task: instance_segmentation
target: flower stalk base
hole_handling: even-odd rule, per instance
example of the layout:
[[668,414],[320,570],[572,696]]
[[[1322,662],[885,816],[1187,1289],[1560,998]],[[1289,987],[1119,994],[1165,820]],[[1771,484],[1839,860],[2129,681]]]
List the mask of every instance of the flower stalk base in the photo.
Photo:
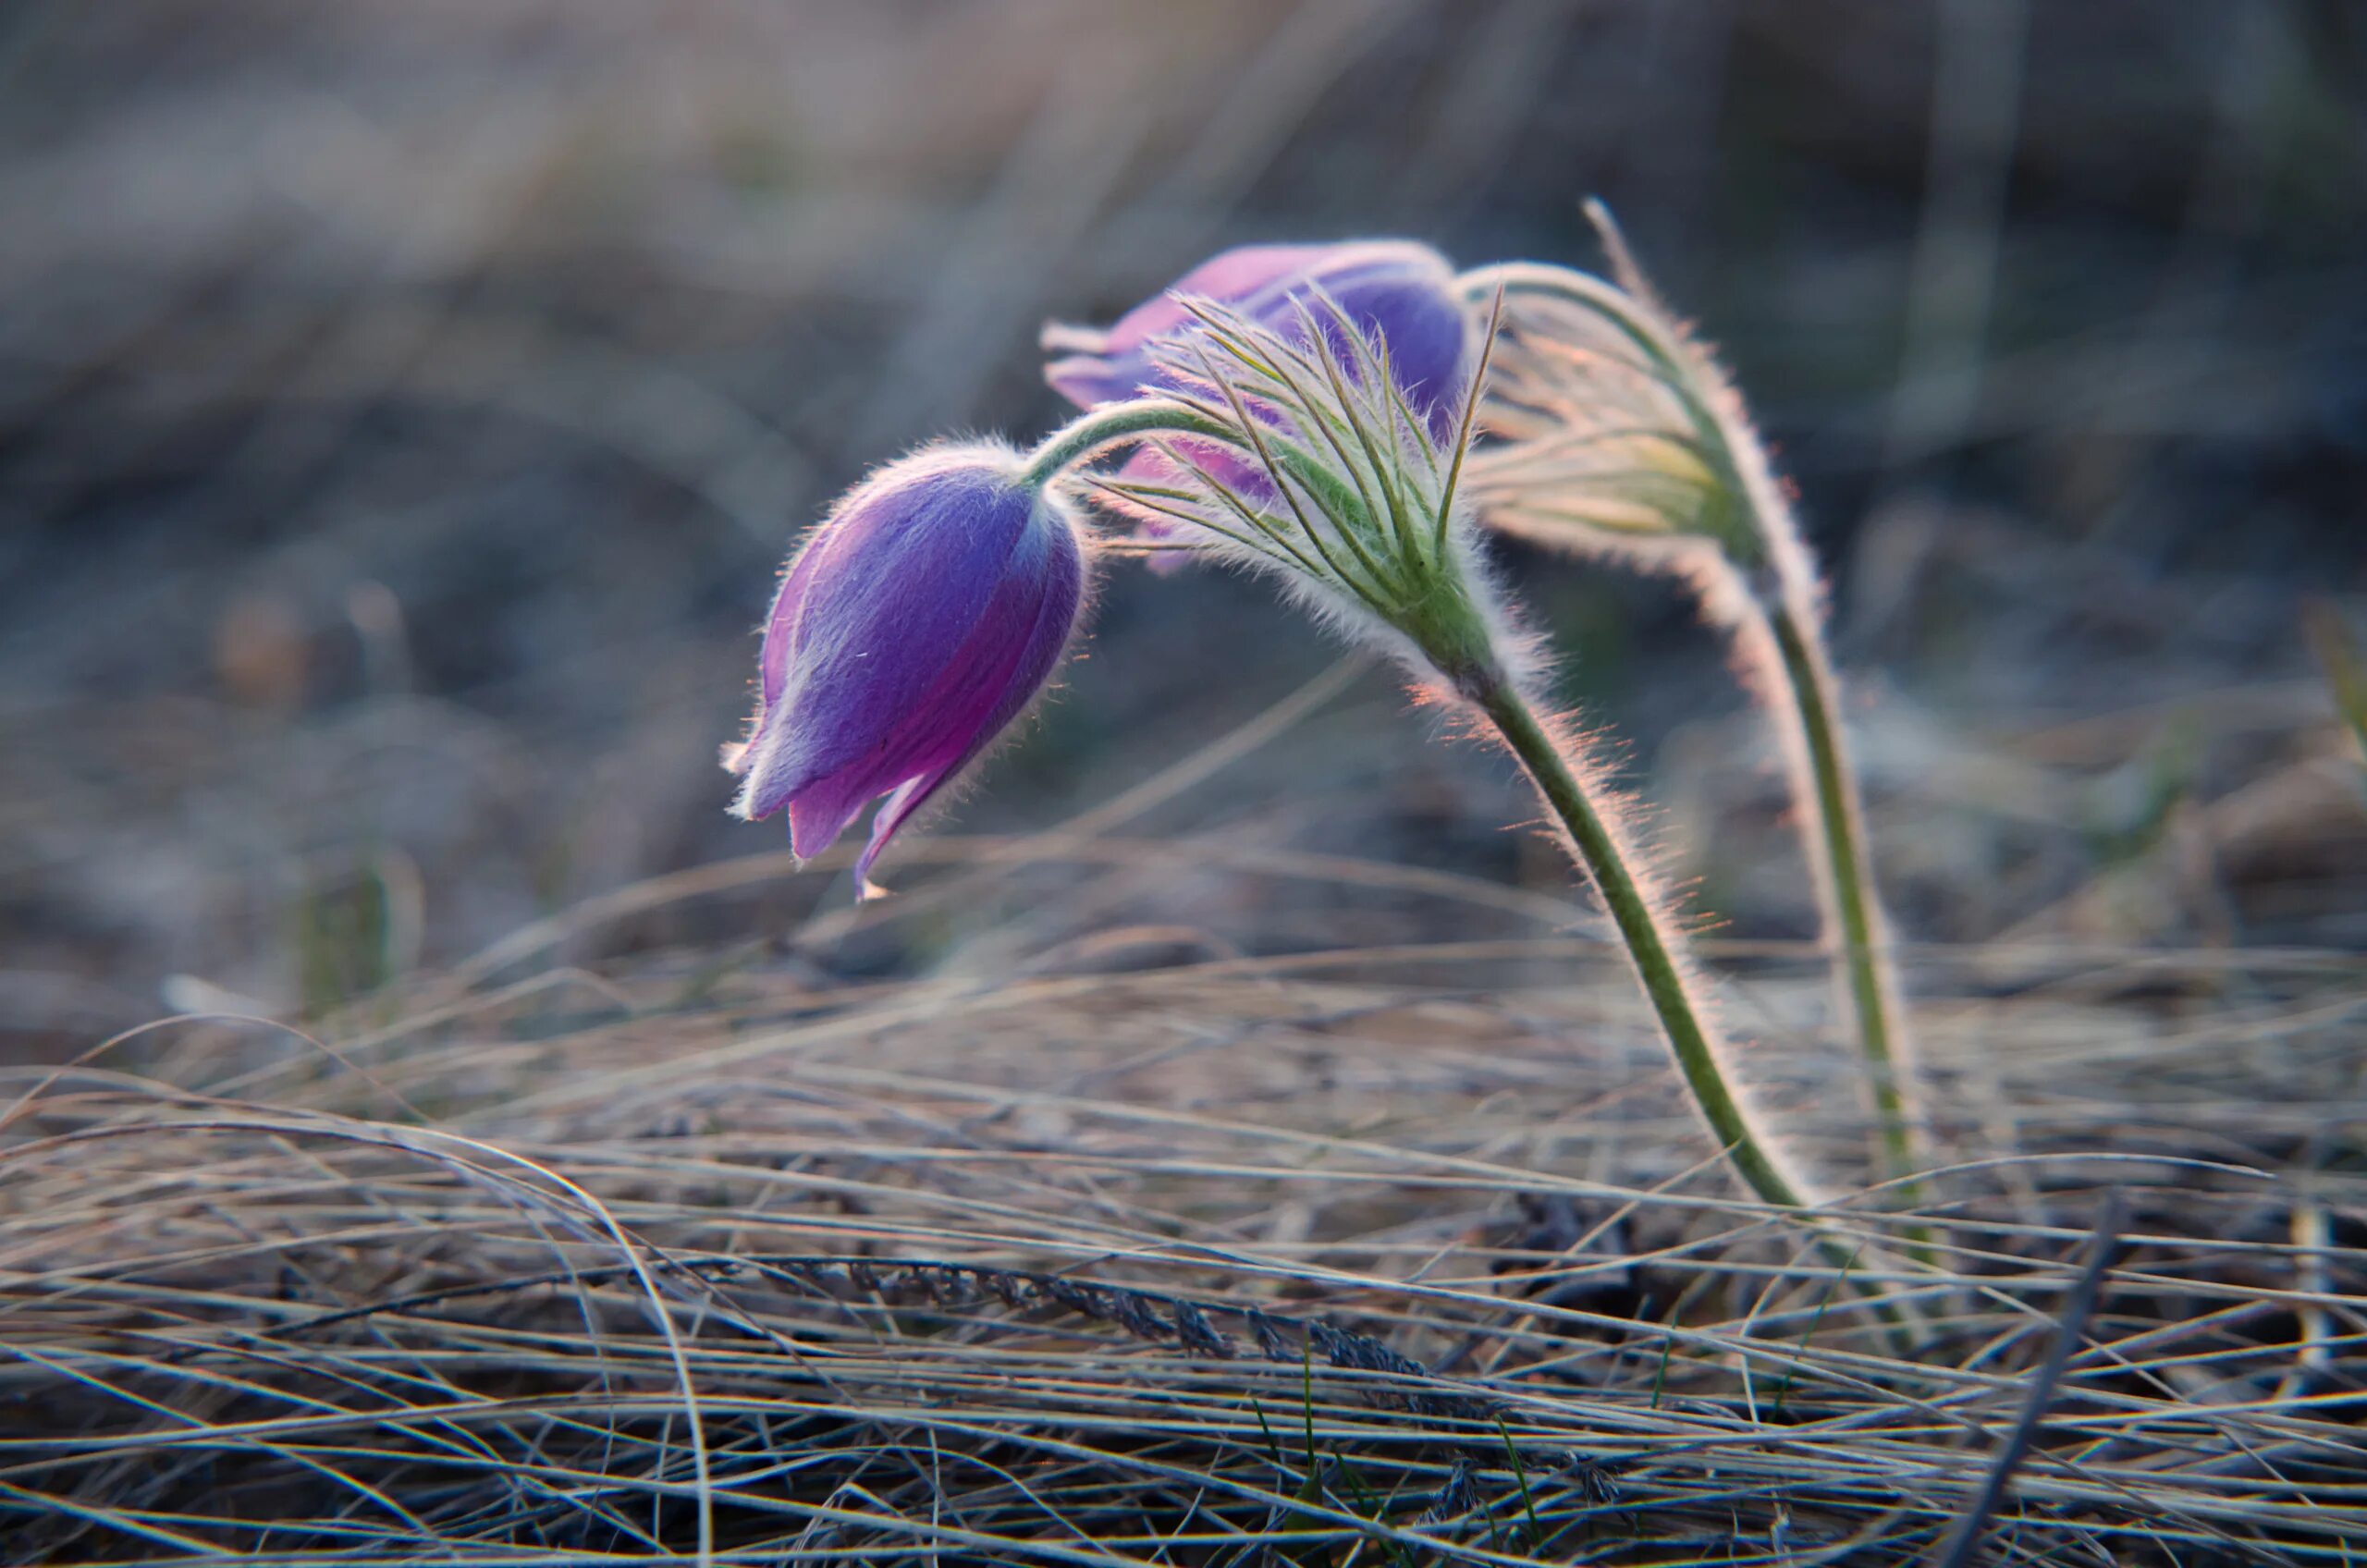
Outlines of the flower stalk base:
[[1797,1208],[1811,1203],[1801,1183],[1782,1163],[1727,1080],[1676,949],[1674,933],[1664,930],[1665,913],[1631,868],[1619,835],[1594,804],[1552,734],[1510,683],[1498,681],[1475,695],[1475,701],[1539,790],[1595,887],[1625,948],[1696,1105],[1738,1172],[1757,1195],[1769,1203]]

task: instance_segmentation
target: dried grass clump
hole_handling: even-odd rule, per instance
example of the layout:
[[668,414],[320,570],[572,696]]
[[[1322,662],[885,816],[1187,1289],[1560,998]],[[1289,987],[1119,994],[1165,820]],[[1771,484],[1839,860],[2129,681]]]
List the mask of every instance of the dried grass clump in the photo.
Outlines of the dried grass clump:
[[[2331,954],[1922,953],[1918,972],[1936,1084],[1942,1145],[1963,1162],[1925,1188],[1944,1268],[1926,1272],[1886,1245],[1911,1223],[1868,1193],[1838,1210],[1867,1258],[1844,1280],[1793,1219],[1731,1198],[1603,949],[1562,937],[1104,972],[835,985],[693,952],[607,976],[522,966],[583,924],[693,896],[726,908],[779,871],[763,861],[647,888],[528,936],[460,977],[301,1038],[276,1026],[186,1019],[56,1073],[11,1072],[0,1155],[0,1517],[12,1561],[622,1562],[704,1551],[728,1561],[1901,1562],[1931,1558],[1974,1507],[2026,1414],[2037,1425],[1979,1534],[1988,1562],[2336,1562],[2367,1529],[2367,1452],[2357,1432],[2367,1326],[2355,1019],[2367,986]],[[1865,1147],[1838,1054],[1770,1048],[1752,1068],[1803,1153],[1835,1170]],[[1814,955],[1756,949],[1746,1003],[1771,1017],[1814,1005]],[[1381,876],[1309,858],[1269,874]],[[1178,850],[1104,841],[1105,861]]]

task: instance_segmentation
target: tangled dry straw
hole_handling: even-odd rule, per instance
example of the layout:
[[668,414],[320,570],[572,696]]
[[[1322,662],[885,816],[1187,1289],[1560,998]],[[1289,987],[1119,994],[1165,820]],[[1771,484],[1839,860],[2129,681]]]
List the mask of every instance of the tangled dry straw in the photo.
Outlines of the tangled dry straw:
[[[1104,951],[1057,950],[1031,967],[873,984],[825,981],[775,949],[655,956],[596,977],[555,955],[588,928],[694,901],[730,912],[781,888],[777,856],[650,884],[527,933],[465,972],[313,1031],[189,1018],[115,1044],[67,1071],[11,1072],[0,1162],[0,1514],[11,1561],[634,1562],[706,1551],[717,1561],[1403,1563],[1529,1562],[1897,1562],[1935,1560],[2033,1411],[2032,1441],[1972,1534],[1981,1562],[2344,1562],[2367,1530],[2367,1253],[2361,1250],[2359,971],[2328,953],[1919,952],[1942,1144],[1964,1162],[1924,1189],[1944,1267],[1926,1270],[1884,1245],[1908,1222],[1867,1193],[1839,1214],[1867,1259],[1843,1279],[1794,1220],[1731,1197],[1607,953],[1551,930],[1559,903],[1433,873],[1260,853],[1235,872],[1491,903],[1536,917],[1537,937],[1120,970]],[[1838,1170],[1865,1146],[1840,1060],[1763,1026],[1820,992],[1812,954],[1727,949],[1730,998],[1772,1041],[1752,1065],[1808,1158]],[[1152,867],[1207,845],[969,840],[919,846],[940,861],[1070,860]],[[929,914],[929,884],[913,895],[806,923],[799,941]],[[2091,1308],[2070,1301],[2103,1244]],[[2117,1241],[2091,1234],[2117,1193]]]

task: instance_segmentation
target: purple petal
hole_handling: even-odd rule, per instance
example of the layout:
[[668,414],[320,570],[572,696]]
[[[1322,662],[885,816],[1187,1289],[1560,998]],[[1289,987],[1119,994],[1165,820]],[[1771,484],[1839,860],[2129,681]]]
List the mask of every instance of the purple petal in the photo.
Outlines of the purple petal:
[[762,704],[752,738],[731,765],[747,775],[736,809],[753,819],[787,808],[794,852],[811,857],[831,843],[875,797],[888,796],[858,869],[864,876],[895,831],[1020,713],[1048,679],[1075,622],[1082,599],[1083,559],[1073,525],[1042,495],[1017,483],[1018,455],[998,445],[941,447],[884,467],[849,495],[801,550],[777,594],[760,662]]
[[[842,686],[820,692],[801,716],[801,721],[861,738],[858,753],[837,769],[799,781],[791,802],[792,846],[802,857],[825,848],[869,800],[921,775],[950,775],[972,759],[1029,699],[1056,659],[1074,618],[1083,576],[1073,539],[1064,530],[1030,535],[1009,565],[987,606],[960,646],[935,653],[929,684],[893,710],[865,706],[858,694]],[[893,640],[892,626],[877,631],[882,642]],[[1048,643],[1040,629],[1055,627]]]
[[768,816],[799,791],[841,771],[872,749],[877,717],[907,710],[985,615],[1012,554],[1029,529],[1035,496],[979,467],[933,467],[910,459],[882,471],[849,495],[803,548],[778,596],[761,657],[763,706],[741,764],[752,776],[745,804],[752,816]]
[[1081,354],[1051,361],[1045,366],[1044,378],[1052,388],[1079,408],[1091,408],[1130,398],[1136,393],[1149,366],[1147,358],[1132,355],[1119,361],[1098,354]]
[[949,763],[935,764],[891,793],[875,818],[869,839],[854,868],[859,881],[867,885],[872,865],[893,836],[949,780],[960,774],[1020,713],[1042,687],[1064,648],[1074,623],[1082,587],[1082,564],[1075,557],[1074,539],[1064,533],[1060,541],[1071,555],[1067,568],[1044,596],[1036,619],[1000,674],[1000,693],[963,752]]
[[1317,244],[1282,244],[1234,248],[1208,259],[1155,296],[1130,311],[1110,328],[1105,352],[1125,353],[1151,340],[1188,328],[1196,321],[1181,301],[1185,298],[1204,298],[1220,301],[1255,317],[1258,301],[1269,297],[1280,300],[1291,289],[1324,274],[1329,259],[1349,247]]
[[1427,247],[1406,241],[1369,240],[1333,244],[1249,247],[1220,253],[1123,316],[1105,334],[1058,326],[1046,331],[1047,348],[1075,350],[1046,366],[1047,380],[1080,407],[1092,407],[1150,391],[1182,389],[1183,379],[1155,360],[1152,345],[1188,333],[1196,324],[1182,300],[1206,297],[1294,340],[1304,337],[1297,308],[1306,302],[1321,316],[1325,295],[1360,329],[1386,340],[1398,385],[1441,440],[1453,429],[1470,325],[1444,257]]

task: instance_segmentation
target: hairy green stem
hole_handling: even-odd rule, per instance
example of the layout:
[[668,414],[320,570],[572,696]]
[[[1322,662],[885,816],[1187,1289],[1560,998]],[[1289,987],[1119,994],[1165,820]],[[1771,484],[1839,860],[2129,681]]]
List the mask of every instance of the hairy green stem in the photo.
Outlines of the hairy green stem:
[[1179,402],[1157,398],[1113,403],[1091,410],[1050,435],[1031,452],[1021,480],[1030,486],[1042,487],[1064,470],[1115,447],[1159,435],[1193,435],[1215,439],[1233,447],[1239,443],[1237,429]]
[[[1611,916],[1693,1099],[1735,1170],[1761,1201],[1790,1210],[1809,1210],[1816,1200],[1778,1157],[1725,1073],[1715,1037],[1692,990],[1678,936],[1613,826],[1595,805],[1569,758],[1519,690],[1490,662],[1485,674],[1465,683],[1466,693],[1487,717],[1539,790]],[[1807,1215],[1819,1248],[1848,1280],[1866,1249],[1821,1216]],[[1912,1342],[1914,1312],[1887,1299],[1878,1284],[1852,1280],[1852,1288],[1870,1300],[1888,1336],[1903,1346]],[[1928,1262],[1928,1249],[1917,1234],[1915,1254]]]
[[[1898,1003],[1864,839],[1863,811],[1857,782],[1844,751],[1836,708],[1836,682],[1812,623],[1803,624],[1808,612],[1796,594],[1787,594],[1768,612],[1787,688],[1810,765],[1816,797],[1816,827],[1828,868],[1845,986],[1855,1018],[1884,1150],[1894,1175],[1907,1175],[1917,1170],[1920,1143],[1905,1085],[1904,1035],[1897,1026]],[[1912,1183],[1900,1191],[1911,1206],[1919,1193]]]
[[1619,836],[1598,809],[1551,732],[1509,680],[1496,677],[1471,694],[1539,790],[1593,882],[1625,946],[1697,1107],[1752,1191],[1769,1203],[1797,1208],[1809,1204],[1800,1183],[1784,1168],[1729,1084],[1677,953],[1678,937],[1628,861]]

